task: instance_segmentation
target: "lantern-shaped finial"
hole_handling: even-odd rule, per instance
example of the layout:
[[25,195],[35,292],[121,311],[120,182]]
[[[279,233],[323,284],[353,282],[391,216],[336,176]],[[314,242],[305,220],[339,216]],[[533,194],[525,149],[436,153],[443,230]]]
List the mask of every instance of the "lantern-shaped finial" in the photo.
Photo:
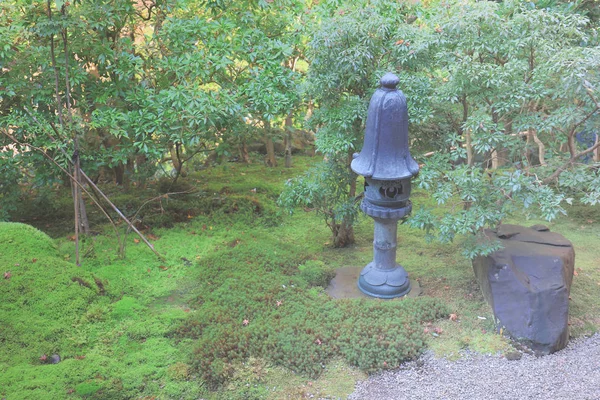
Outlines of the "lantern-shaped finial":
[[350,166],[354,172],[365,177],[365,196],[361,204],[362,211],[375,219],[374,260],[363,269],[358,284],[360,290],[371,296],[383,298],[401,297],[410,291],[410,283],[406,271],[395,262],[397,225],[398,220],[409,214],[412,208],[409,199],[411,187],[411,178],[418,173],[419,167],[410,154],[408,146],[408,113],[406,99],[403,93],[395,88],[399,82],[398,76],[388,72],[380,81],[381,86],[372,97],[369,105],[363,149],[356,155]]
[[419,167],[410,154],[408,146],[408,113],[406,99],[403,93],[395,88],[399,82],[398,76],[388,72],[380,81],[381,87],[374,93],[369,106],[363,147],[360,153],[352,162],[352,170],[358,174],[372,179],[388,181],[410,178],[418,173]]

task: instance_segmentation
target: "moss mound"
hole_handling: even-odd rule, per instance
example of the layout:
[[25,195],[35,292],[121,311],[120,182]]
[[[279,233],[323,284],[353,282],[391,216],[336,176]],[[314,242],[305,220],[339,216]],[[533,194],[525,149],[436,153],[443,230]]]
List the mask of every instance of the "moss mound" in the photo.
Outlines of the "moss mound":
[[[0,223],[0,262],[2,277],[0,281],[0,296],[2,303],[0,310],[0,337],[2,344],[0,355],[0,387],[7,387],[16,384],[5,372],[9,365],[22,364],[32,364],[44,366],[53,354],[59,354],[61,358],[72,357],[76,354],[79,344],[73,340],[73,332],[78,329],[82,316],[99,297],[99,289],[92,275],[83,271],[78,267],[59,258],[54,243],[47,235],[28,225],[16,223]],[[44,361],[44,354],[49,359]]]

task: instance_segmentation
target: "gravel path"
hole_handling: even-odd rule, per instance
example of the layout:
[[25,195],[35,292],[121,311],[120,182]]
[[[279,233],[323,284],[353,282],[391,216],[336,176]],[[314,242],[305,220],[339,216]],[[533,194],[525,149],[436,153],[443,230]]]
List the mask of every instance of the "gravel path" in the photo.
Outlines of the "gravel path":
[[526,400],[600,400],[600,333],[588,338],[582,338],[571,343],[567,348],[548,356],[538,358],[526,354],[519,360],[510,361],[500,356],[485,356],[473,354],[465,354],[459,361],[449,361],[445,359],[436,359],[430,352],[423,355],[419,361],[409,363],[399,370],[382,373],[358,384],[354,393],[349,396],[351,400],[367,399],[372,400],[399,400],[404,399],[417,400],[421,399],[434,400],[440,399],[451,400]]

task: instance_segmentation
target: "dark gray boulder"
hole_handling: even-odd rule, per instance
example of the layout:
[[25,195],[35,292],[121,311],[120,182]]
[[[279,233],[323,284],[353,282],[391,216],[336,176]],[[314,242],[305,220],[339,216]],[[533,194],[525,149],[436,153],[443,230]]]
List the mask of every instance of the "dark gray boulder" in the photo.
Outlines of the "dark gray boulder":
[[569,295],[573,276],[575,254],[571,242],[559,234],[550,232],[546,226],[536,225],[530,228],[509,224],[500,226],[497,230],[486,230],[485,235],[491,239],[501,241],[504,248],[486,257],[478,257],[473,260],[473,268],[485,299],[491,306],[499,328],[503,328],[513,338],[528,346],[538,355],[550,354],[565,347],[569,338],[568,327]]

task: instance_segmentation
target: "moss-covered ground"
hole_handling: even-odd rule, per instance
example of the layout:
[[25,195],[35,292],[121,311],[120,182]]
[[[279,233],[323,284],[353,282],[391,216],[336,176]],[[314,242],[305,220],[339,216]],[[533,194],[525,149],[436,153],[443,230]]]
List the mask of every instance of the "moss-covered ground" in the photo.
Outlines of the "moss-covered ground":
[[[473,278],[470,262],[461,257],[460,241],[452,245],[426,244],[423,232],[400,225],[398,258],[414,280],[418,280],[425,294],[417,299],[385,301],[331,300],[323,290],[335,267],[365,265],[372,257],[372,222],[364,217],[356,228],[357,243],[348,249],[331,249],[329,232],[323,223],[308,210],[298,210],[292,217],[281,212],[274,203],[285,181],[311,165],[315,159],[298,156],[292,169],[230,164],[192,173],[176,188],[189,194],[160,196],[161,181],[126,193],[109,186],[104,188],[166,258],[162,262],[131,233],[126,236],[126,259],[117,257],[116,241],[109,226],[100,223],[101,215],[89,209],[94,232],[82,245],[82,267],[75,266],[68,192],[57,190],[25,199],[15,219],[31,224],[0,223],[0,399],[223,399],[344,398],[367,373],[390,368],[430,347],[439,355],[456,358],[462,349],[493,353],[506,350],[511,343],[494,332],[491,315]],[[600,326],[600,245],[600,212],[594,208],[571,209],[571,216],[548,225],[574,242],[577,255],[571,307],[571,333],[577,337],[595,332]],[[412,197],[415,204],[431,202],[426,193],[416,191]],[[60,356],[60,362],[52,364],[54,354]]]

